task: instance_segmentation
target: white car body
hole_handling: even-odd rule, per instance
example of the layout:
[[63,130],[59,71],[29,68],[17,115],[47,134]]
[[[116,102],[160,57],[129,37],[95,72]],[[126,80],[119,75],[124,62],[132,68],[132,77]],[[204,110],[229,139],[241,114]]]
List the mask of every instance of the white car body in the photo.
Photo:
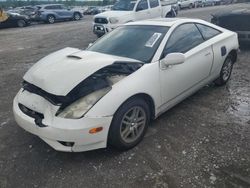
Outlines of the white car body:
[[[78,119],[68,119],[55,116],[60,106],[53,104],[44,96],[23,88],[17,93],[13,103],[13,109],[16,122],[25,130],[39,137],[55,149],[60,151],[75,152],[104,148],[107,146],[107,139],[111,122],[115,113],[124,102],[133,96],[138,95],[144,95],[153,101],[151,108],[153,118],[157,118],[158,116],[196,91],[217,78],[220,74],[221,69],[224,61],[230,52],[237,52],[239,46],[236,33],[230,31],[201,20],[195,19],[173,19],[160,19],[128,23],[126,26],[140,26],[144,25],[169,27],[169,30],[163,38],[150,63],[146,63],[136,71],[114,83],[111,90],[107,93],[91,107],[84,116]],[[97,71],[118,61],[139,62],[138,60],[104,54],[86,50],[87,51],[74,48],[65,48],[47,56],[34,65],[24,76],[24,80],[41,89],[39,91],[59,96],[65,96],[80,83]],[[178,65],[166,66],[161,59],[161,55],[165,45],[174,30],[185,23],[193,23],[202,24],[217,29],[221,33],[212,38],[207,40],[195,47],[185,53],[185,62]],[[102,126],[103,130],[95,134],[90,134],[90,130],[98,126]],[[26,107],[34,114],[28,115],[21,110],[20,104]],[[38,116],[43,115],[36,123],[33,116]],[[222,47],[226,49],[225,53],[222,55]],[[71,141],[72,145],[64,144]]]
[[151,7],[150,4],[150,0],[147,0],[148,8],[148,9],[137,11],[138,4],[139,4],[141,0],[133,1],[135,4],[133,10],[129,11],[114,10],[108,11],[98,14],[94,16],[93,31],[96,34],[100,36],[106,33],[111,31],[120,25],[130,22],[149,19],[156,18],[165,17],[168,15],[166,14],[171,14],[171,5],[175,4],[178,1],[174,0],[166,0],[162,1],[158,0],[159,5],[155,7]]

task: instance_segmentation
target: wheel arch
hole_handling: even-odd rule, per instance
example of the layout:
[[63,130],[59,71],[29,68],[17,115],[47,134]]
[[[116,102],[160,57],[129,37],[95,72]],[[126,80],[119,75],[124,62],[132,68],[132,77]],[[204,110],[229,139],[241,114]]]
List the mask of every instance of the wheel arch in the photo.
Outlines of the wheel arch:
[[238,50],[234,49],[230,51],[228,55],[232,55],[233,61],[234,64],[237,60],[237,51]]
[[139,93],[135,94],[131,96],[123,102],[117,110],[118,112],[118,110],[123,104],[132,99],[137,98],[143,99],[148,105],[149,107],[150,113],[150,117],[151,121],[153,119],[155,119],[155,103],[153,99],[149,94],[143,93]]
[[75,14],[79,14],[82,19],[82,14],[78,11],[74,11],[73,13],[73,17]]
[[55,19],[57,18],[56,15],[52,13],[48,13],[46,16],[46,18],[47,20],[49,16],[53,16]]

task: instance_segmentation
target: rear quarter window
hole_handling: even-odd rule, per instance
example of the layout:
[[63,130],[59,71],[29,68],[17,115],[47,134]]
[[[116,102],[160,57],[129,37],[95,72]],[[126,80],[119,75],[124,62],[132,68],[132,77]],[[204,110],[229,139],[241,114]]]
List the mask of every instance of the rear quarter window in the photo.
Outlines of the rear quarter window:
[[218,30],[208,26],[201,24],[196,24],[196,25],[200,31],[204,38],[206,40],[210,39],[220,34],[222,32]]

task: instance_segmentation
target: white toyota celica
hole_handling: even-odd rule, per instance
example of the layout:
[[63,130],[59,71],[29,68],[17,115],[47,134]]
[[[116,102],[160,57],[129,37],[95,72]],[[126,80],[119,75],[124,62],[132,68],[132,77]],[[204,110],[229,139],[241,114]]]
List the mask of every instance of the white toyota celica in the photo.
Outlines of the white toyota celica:
[[129,23],[120,27],[98,40],[86,50],[82,50],[74,48],[65,48],[47,56],[34,65],[23,77],[23,86],[15,97],[13,106],[16,122],[27,131],[38,136],[56,150],[74,152],[103,148],[110,145],[122,150],[132,148],[142,140],[151,119],[155,119],[161,114],[207,84],[214,81],[218,85],[223,85],[229,80],[233,66],[237,58],[238,43],[237,34],[207,22],[196,19],[174,18],[172,19],[158,19]]

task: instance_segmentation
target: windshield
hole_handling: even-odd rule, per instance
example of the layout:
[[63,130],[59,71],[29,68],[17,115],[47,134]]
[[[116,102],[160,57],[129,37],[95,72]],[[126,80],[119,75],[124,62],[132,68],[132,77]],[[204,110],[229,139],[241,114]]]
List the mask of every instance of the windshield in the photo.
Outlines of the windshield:
[[150,63],[163,38],[167,32],[169,28],[164,26],[146,26],[141,25],[139,26],[122,26],[109,33],[103,37],[86,50],[112,55],[125,57],[135,59],[146,63]]
[[132,11],[134,7],[136,2],[135,1],[127,0],[118,0],[114,5],[112,8],[112,10],[128,11]]

